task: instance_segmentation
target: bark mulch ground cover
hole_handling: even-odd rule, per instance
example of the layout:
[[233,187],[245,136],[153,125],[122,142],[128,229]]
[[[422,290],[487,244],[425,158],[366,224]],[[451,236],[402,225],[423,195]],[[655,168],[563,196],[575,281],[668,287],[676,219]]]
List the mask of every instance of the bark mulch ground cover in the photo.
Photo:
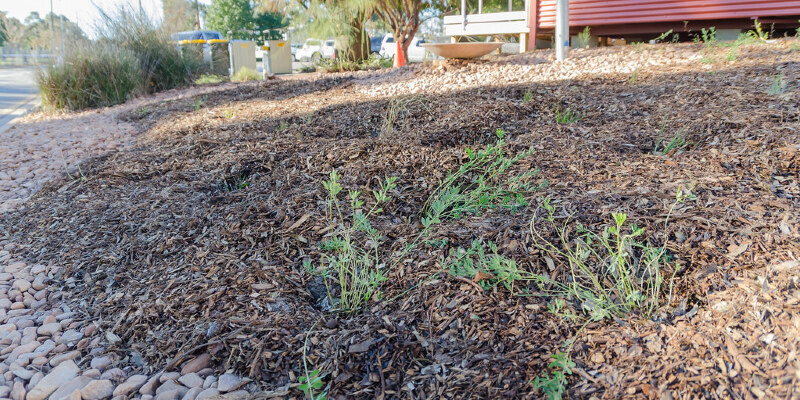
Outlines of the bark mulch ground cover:
[[[2,216],[0,235],[22,244],[29,261],[65,265],[64,288],[79,300],[77,309],[122,339],[112,350],[159,367],[174,367],[202,353],[209,353],[220,370],[233,369],[261,384],[263,397],[303,397],[298,387],[306,368],[320,371],[328,398],[538,398],[543,394],[532,382],[569,343],[573,367],[564,396],[579,398],[791,398],[800,396],[799,334],[800,208],[800,54],[794,41],[744,47],[735,61],[699,62],[668,68],[645,64],[635,75],[610,73],[532,83],[495,81],[469,89],[385,97],[364,95],[365,80],[357,74],[329,75],[227,87],[191,98],[148,105],[122,116],[143,131],[134,147],[83,163],[81,179],[52,181],[22,209]],[[420,212],[439,183],[470,158],[468,149],[483,149],[497,142],[496,129],[503,129],[509,155],[534,150],[511,169],[516,172],[539,171],[529,179],[540,189],[526,192],[519,207],[489,209],[436,225],[427,241],[381,272],[388,278],[362,309],[352,313],[333,313],[323,277],[307,268],[320,260],[321,244],[334,230],[328,220],[327,194],[322,183],[335,168],[345,188],[371,193],[385,177],[396,177],[396,187],[372,224],[382,235],[380,259],[400,253],[421,228]],[[498,253],[525,271],[567,283],[569,264],[535,246],[529,225],[546,226],[538,207],[547,197],[558,219],[599,231],[611,223],[611,212],[623,212],[643,230],[646,242],[666,247],[675,276],[670,303],[649,319],[637,314],[585,323],[564,316],[584,314],[579,302],[544,295],[533,282],[518,282],[512,290],[477,274],[471,279],[450,274],[441,262],[453,251],[469,248],[475,239],[496,244]],[[469,74],[492,68],[494,61],[474,66],[455,62],[448,67]],[[665,219],[679,189],[694,196],[676,206],[665,227]],[[671,49],[694,57],[708,49],[680,44]],[[429,66],[417,66],[403,79],[428,79]],[[567,110],[576,114],[575,120],[556,121]],[[549,241],[557,242],[554,230],[543,230]],[[552,312],[561,299],[563,312]]]

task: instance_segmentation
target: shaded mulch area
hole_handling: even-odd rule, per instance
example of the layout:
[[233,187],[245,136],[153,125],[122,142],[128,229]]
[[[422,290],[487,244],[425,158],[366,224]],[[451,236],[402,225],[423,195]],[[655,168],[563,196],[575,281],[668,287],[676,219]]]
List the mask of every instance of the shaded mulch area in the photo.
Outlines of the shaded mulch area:
[[[548,297],[516,297],[501,288],[486,292],[442,272],[439,260],[451,247],[466,246],[477,237],[497,243],[501,253],[527,270],[565,279],[564,264],[550,269],[527,231],[534,209],[494,210],[441,225],[433,237],[449,239],[446,248],[423,246],[390,271],[381,296],[356,315],[326,312],[322,281],[304,269],[303,260],[319,260],[319,243],[329,231],[322,182],[337,168],[346,188],[373,191],[385,176],[397,176],[398,187],[374,224],[386,237],[384,257],[401,248],[419,229],[418,213],[433,188],[466,157],[464,149],[493,143],[496,128],[505,129],[511,154],[532,146],[537,152],[520,163],[519,170],[538,168],[550,185],[529,198],[534,205],[547,196],[562,214],[600,231],[612,212],[626,212],[658,246],[668,237],[668,249],[680,267],[672,307],[652,321],[629,320],[589,324],[580,334],[572,355],[578,365],[568,393],[574,397],[730,397],[737,393],[789,396],[798,388],[785,380],[797,371],[787,348],[766,345],[762,337],[784,308],[798,304],[784,298],[763,319],[712,308],[765,269],[774,291],[797,294],[796,282],[770,267],[798,257],[798,195],[799,98],[796,84],[780,95],[766,94],[773,76],[781,71],[789,82],[798,82],[800,52],[765,46],[752,49],[733,64],[660,73],[653,68],[640,71],[635,85],[619,75],[532,85],[497,85],[438,95],[415,95],[389,132],[380,128],[391,99],[362,97],[353,76],[262,82],[206,94],[198,110],[194,99],[154,104],[125,116],[144,131],[135,148],[91,160],[82,170],[86,180],[52,182],[22,210],[2,216],[0,234],[25,245],[28,260],[65,265],[64,286],[86,317],[104,321],[103,328],[123,338],[116,351],[134,358],[138,353],[153,366],[175,365],[195,354],[211,352],[220,369],[232,368],[257,380],[272,394],[302,395],[291,387],[302,373],[304,346],[308,364],[325,372],[330,398],[537,397],[531,383],[578,328],[547,311]],[[653,154],[662,124],[670,136],[683,129],[690,143],[685,149],[662,156]],[[664,219],[678,188],[689,190],[698,198],[678,207],[664,233]],[[556,124],[554,110],[556,104],[578,111],[583,118],[572,124]],[[797,337],[797,325],[781,329],[770,342],[785,344]],[[765,332],[752,336],[755,324]],[[533,101],[522,101],[530,89]]]

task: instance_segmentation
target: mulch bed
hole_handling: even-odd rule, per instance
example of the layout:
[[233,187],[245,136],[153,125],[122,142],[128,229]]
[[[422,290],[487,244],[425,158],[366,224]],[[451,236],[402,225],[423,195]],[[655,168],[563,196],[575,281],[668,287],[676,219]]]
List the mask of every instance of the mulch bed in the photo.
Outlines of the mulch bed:
[[[83,166],[84,181],[54,181],[34,197],[24,209],[2,216],[0,234],[24,245],[28,260],[66,266],[64,286],[80,311],[123,339],[112,351],[162,367],[209,351],[221,370],[231,368],[258,381],[271,394],[301,397],[295,387],[303,370],[303,350],[308,330],[307,363],[325,373],[330,398],[539,397],[531,383],[578,328],[547,311],[548,297],[518,297],[501,288],[485,291],[441,272],[440,256],[479,237],[497,243],[501,253],[529,271],[552,273],[539,250],[532,245],[528,228],[534,209],[491,211],[442,225],[434,236],[450,240],[446,248],[422,247],[390,272],[381,297],[357,314],[337,314],[323,310],[324,286],[303,268],[303,260],[319,260],[319,243],[327,230],[324,181],[335,167],[347,188],[374,190],[385,176],[397,176],[398,187],[374,225],[387,237],[386,249],[397,248],[419,229],[418,213],[433,187],[466,157],[464,149],[492,144],[496,128],[505,129],[512,154],[532,146],[537,152],[520,163],[520,170],[537,168],[550,185],[530,198],[535,205],[548,196],[560,211],[587,226],[602,230],[613,212],[626,212],[656,245],[664,243],[664,218],[678,188],[689,189],[698,198],[679,206],[668,225],[668,249],[680,266],[673,304],[654,321],[632,320],[589,324],[579,335],[572,356],[578,366],[570,377],[569,397],[797,397],[797,293],[797,280],[773,267],[800,257],[800,193],[799,52],[780,46],[753,46],[735,62],[705,70],[704,65],[660,74],[657,68],[642,69],[633,85],[624,76],[605,76],[535,85],[497,85],[437,95],[417,95],[388,134],[380,130],[390,99],[360,96],[353,74],[248,84],[203,95],[202,107],[195,112],[193,99],[155,104],[122,117],[136,122],[143,132],[135,148],[97,158]],[[689,147],[663,156],[652,153],[663,120],[666,132],[686,131]],[[555,123],[555,104],[577,110],[583,118],[574,124]],[[766,94],[778,72],[790,83],[785,94]],[[533,100],[522,101],[526,90],[532,90]],[[723,300],[733,306],[713,308]]]

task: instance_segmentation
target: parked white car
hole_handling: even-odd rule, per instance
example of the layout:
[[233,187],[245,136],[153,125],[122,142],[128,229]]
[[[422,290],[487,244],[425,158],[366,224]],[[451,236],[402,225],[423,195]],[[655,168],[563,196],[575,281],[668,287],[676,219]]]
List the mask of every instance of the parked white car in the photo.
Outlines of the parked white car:
[[[408,48],[408,58],[407,62],[421,62],[427,59],[431,59],[434,57],[430,54],[426,54],[426,49],[420,45],[427,42],[425,40],[415,36]],[[393,58],[396,52],[397,46],[392,35],[388,35],[384,37],[379,54],[383,57],[388,58]]]
[[301,48],[296,51],[296,58],[303,61],[318,61],[323,58],[334,58],[334,40],[330,39],[326,40],[314,39],[307,39]]

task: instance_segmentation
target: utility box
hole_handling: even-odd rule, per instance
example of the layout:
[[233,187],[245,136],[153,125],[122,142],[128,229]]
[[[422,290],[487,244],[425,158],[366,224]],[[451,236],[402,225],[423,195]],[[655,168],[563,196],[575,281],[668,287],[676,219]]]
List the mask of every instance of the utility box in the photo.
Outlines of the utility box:
[[230,64],[230,75],[232,76],[243,68],[247,68],[253,71],[257,71],[255,49],[256,51],[256,45],[254,41],[240,40],[232,40],[229,42]]
[[219,75],[226,75],[230,73],[230,61],[229,44],[227,40],[217,39],[207,40],[209,51],[209,62],[212,73]]
[[271,70],[271,74],[292,74],[292,60],[291,47],[288,41],[282,40],[268,40],[264,42],[268,51]]

